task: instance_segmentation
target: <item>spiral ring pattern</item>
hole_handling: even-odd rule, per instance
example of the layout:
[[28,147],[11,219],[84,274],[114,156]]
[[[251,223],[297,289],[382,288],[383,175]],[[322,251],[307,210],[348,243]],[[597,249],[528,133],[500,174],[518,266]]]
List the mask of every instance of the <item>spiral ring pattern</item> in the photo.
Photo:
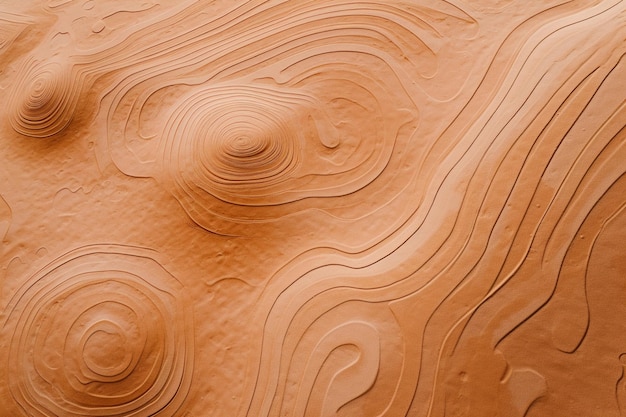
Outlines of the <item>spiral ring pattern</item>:
[[10,99],[12,110],[10,117],[10,124],[16,132],[29,137],[42,138],[53,136],[65,130],[72,120],[77,103],[78,96],[77,77],[73,76],[69,65],[59,60],[53,60],[48,62],[30,61],[21,71],[23,75],[16,84]]
[[222,200],[240,204],[250,203],[280,187],[293,169],[299,157],[299,140],[285,116],[293,111],[289,107],[303,98],[296,95],[290,96],[261,88],[229,87],[207,89],[185,99],[172,116],[166,131],[165,143],[167,160],[165,164],[178,179],[179,184],[186,188],[197,188]]
[[[34,5],[9,7],[34,13],[33,19],[5,13],[0,19],[0,34],[24,25],[24,34],[0,44],[0,89],[7,92],[0,114],[6,139],[0,157],[0,230],[0,359],[0,416],[321,416],[475,416],[626,415],[626,305],[623,301],[626,263],[620,243],[626,236],[626,0],[517,2],[509,0],[276,1],[160,2],[50,0],[42,12]],[[83,242],[103,240],[147,245],[155,251],[109,244],[76,249],[40,269],[49,252],[61,254]],[[183,287],[159,263],[153,252],[166,252],[171,272],[180,271]],[[189,305],[200,320],[191,324]]]
[[63,256],[35,275],[12,299],[5,328],[9,325],[13,335],[9,350],[10,389],[14,398],[30,415],[101,416],[156,415],[173,416],[184,400],[191,380],[193,361],[193,344],[190,312],[181,292],[181,285],[155,261],[134,249],[122,247],[90,247]]

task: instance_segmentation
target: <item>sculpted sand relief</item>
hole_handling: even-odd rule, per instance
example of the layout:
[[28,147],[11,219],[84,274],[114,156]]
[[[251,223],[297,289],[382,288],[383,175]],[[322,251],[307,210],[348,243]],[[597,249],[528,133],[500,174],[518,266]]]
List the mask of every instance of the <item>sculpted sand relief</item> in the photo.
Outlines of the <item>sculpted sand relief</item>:
[[621,1],[280,1],[101,1],[53,0],[0,4],[0,416],[539,416],[618,416],[626,412],[626,342],[622,336],[626,311],[626,209],[626,4]]

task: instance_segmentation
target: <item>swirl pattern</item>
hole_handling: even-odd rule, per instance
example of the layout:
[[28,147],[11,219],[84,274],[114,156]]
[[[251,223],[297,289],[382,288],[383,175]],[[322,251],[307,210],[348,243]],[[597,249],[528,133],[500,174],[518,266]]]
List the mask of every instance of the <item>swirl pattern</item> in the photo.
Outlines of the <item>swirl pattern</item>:
[[36,138],[44,138],[53,136],[60,133],[67,128],[73,118],[78,99],[80,84],[72,73],[71,66],[58,59],[47,61],[30,61],[20,70],[21,74],[20,80],[16,84],[8,102],[14,107],[10,116],[11,125],[15,131],[25,136]]
[[202,91],[182,100],[165,131],[164,166],[174,176],[179,176],[177,183],[191,194],[198,194],[198,189],[223,201],[239,204],[259,202],[265,197],[278,194],[301,157],[301,145],[304,141],[304,135],[290,125],[288,116],[293,106],[304,99],[296,95],[282,95],[266,89],[250,87],[223,87]]
[[[401,163],[399,155],[415,133],[420,119],[420,101],[425,95],[407,75],[411,65],[397,58],[390,59],[383,45],[398,49],[408,41],[393,32],[405,33],[424,54],[419,73],[426,77],[437,58],[432,56],[417,33],[407,32],[400,24],[411,25],[412,11],[392,7],[381,10],[355,10],[348,4],[297,5],[303,19],[290,19],[285,15],[286,3],[252,9],[244,22],[268,22],[254,32],[218,25],[220,18],[210,24],[193,22],[193,7],[185,13],[196,29],[194,33],[174,35],[173,41],[182,45],[192,41],[188,48],[173,48],[168,59],[180,56],[185,63],[175,70],[180,75],[173,80],[165,60],[150,55],[151,66],[140,67],[128,82],[124,78],[118,87],[109,117],[109,147],[111,159],[125,174],[155,178],[169,189],[194,221],[209,231],[230,233],[248,223],[260,224],[275,221],[313,209],[332,210],[343,198],[356,208],[359,200],[353,194],[367,188],[373,192],[384,187],[384,171],[387,166]],[[387,198],[380,198],[360,207],[379,207],[387,202]],[[351,51],[339,54],[329,45],[344,45]],[[337,18],[324,21],[325,13],[336,14]],[[225,47],[210,47],[221,39]],[[367,212],[344,215],[348,217],[363,216]],[[160,106],[161,100],[166,100],[169,106]]]
[[[33,0],[21,16],[0,16],[0,91],[6,91],[7,103],[0,110],[0,358],[0,411],[19,416],[349,417],[534,416],[573,415],[606,416],[626,414],[626,261],[621,243],[626,239],[626,0],[547,0],[540,2],[500,0],[280,0],[212,1],[180,0],[50,1],[44,10]],[[64,254],[41,268],[49,254]]]
[[107,246],[83,248],[60,257],[27,281],[10,302],[4,327],[13,330],[8,356],[11,392],[17,402],[29,415],[102,416],[143,415],[173,416],[185,399],[191,380],[193,365],[193,343],[189,305],[185,302],[180,284],[155,261],[137,249]]
[[[219,85],[202,89],[182,98],[175,107],[165,127],[160,152],[163,156],[161,174],[170,174],[162,179],[195,221],[208,229],[215,227],[215,218],[226,218],[235,224],[279,218],[285,214],[299,209],[284,206],[307,198],[335,197],[351,192],[365,185],[375,177],[383,161],[383,148],[367,149],[362,142],[366,139],[355,136],[342,139],[337,137],[354,128],[346,127],[344,133],[332,128],[331,116],[320,110],[319,100],[313,96],[284,89],[272,89],[260,86]],[[371,134],[380,134],[375,127]],[[347,155],[344,147],[352,151]]]

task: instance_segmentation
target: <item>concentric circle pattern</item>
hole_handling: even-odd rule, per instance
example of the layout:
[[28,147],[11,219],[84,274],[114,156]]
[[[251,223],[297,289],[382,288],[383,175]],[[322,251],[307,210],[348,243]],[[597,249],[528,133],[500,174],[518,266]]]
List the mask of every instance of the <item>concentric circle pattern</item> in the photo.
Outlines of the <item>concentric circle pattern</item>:
[[260,202],[264,197],[280,193],[301,157],[301,148],[305,138],[291,123],[290,115],[294,113],[292,108],[306,102],[302,95],[279,93],[268,89],[253,87],[229,86],[200,91],[182,100],[171,117],[165,132],[164,166],[177,180],[181,187],[199,189],[222,200],[237,204]]
[[[381,110],[371,94],[362,92],[359,105],[343,99],[335,114],[322,106],[320,99],[306,90],[223,83],[195,88],[193,93],[184,96],[171,107],[160,141],[158,154],[162,161],[156,177],[165,184],[194,220],[206,229],[215,230],[215,218],[222,218],[236,226],[249,221],[261,222],[273,219],[311,207],[311,204],[292,204],[306,199],[336,197],[349,194],[375,180],[389,158],[392,147],[384,147],[383,143],[396,141],[395,135],[388,135],[386,129],[397,129],[398,121],[384,123]],[[341,120],[338,114],[349,111],[360,111],[358,123]],[[344,83],[335,89],[347,97],[359,87]],[[380,146],[366,146],[368,141],[379,141]],[[320,208],[325,203],[316,201]]]
[[53,136],[63,131],[71,122],[77,102],[78,94],[77,79],[72,76],[71,66],[59,59],[47,61],[29,61],[20,71],[21,75],[13,90],[8,103],[11,109],[10,120],[12,126],[15,131],[26,136],[36,138],[43,138]]
[[0,0],[0,307],[0,417],[427,417],[626,416],[626,41],[626,0],[314,0],[81,0]]
[[121,247],[89,247],[70,253],[58,259],[31,278],[12,299],[5,324],[13,332],[9,354],[10,390],[16,401],[30,415],[97,416],[173,416],[184,401],[191,381],[193,365],[193,339],[189,306],[184,299],[181,285],[155,261],[136,249]]
[[[239,235],[259,232],[251,224],[269,227],[285,218],[293,218],[313,210],[349,219],[360,218],[388,203],[394,194],[383,191],[395,167],[403,164],[402,158],[422,119],[422,108],[430,99],[422,89],[440,60],[420,38],[425,30],[416,23],[422,11],[393,5],[363,4],[356,8],[349,2],[328,1],[311,3],[247,3],[240,8],[228,6],[216,20],[198,18],[204,8],[199,4],[190,5],[181,15],[188,20],[190,31],[163,32],[164,44],[146,45],[142,30],[133,35],[133,44],[138,44],[136,55],[115,54],[98,56],[112,66],[137,62],[130,72],[121,71],[108,113],[107,146],[100,159],[109,158],[126,175],[154,178],[167,188],[197,225],[214,233]],[[443,100],[456,93],[459,85],[454,85],[437,93]],[[351,212],[337,213],[336,206],[351,206]],[[145,31],[146,36],[157,36],[161,29],[154,28],[154,32]],[[408,185],[405,176],[394,190]]]

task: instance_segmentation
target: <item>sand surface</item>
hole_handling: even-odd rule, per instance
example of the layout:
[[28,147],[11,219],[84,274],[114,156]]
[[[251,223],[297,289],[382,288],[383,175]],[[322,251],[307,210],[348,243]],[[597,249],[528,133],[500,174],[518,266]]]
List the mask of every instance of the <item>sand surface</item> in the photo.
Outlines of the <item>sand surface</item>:
[[270,417],[626,416],[626,2],[617,0],[572,1],[458,0],[364,1],[0,0],[0,416]]

